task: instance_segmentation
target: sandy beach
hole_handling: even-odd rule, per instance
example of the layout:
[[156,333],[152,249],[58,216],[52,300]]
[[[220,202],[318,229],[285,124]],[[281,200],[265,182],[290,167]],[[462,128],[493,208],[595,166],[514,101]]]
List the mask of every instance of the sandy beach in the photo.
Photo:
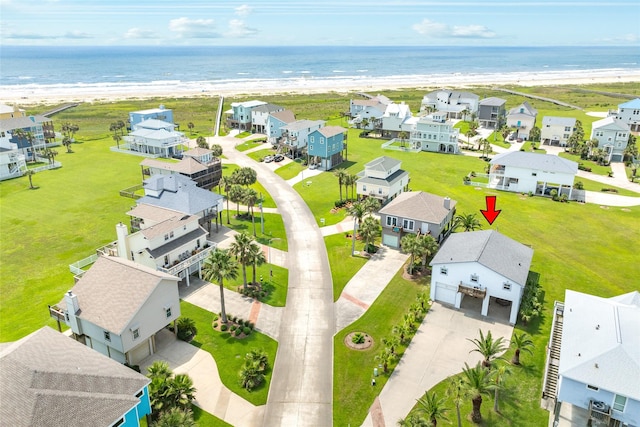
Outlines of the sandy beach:
[[555,71],[535,73],[474,74],[458,73],[439,75],[392,76],[381,78],[372,77],[255,79],[199,82],[159,81],[144,83],[115,83],[39,85],[34,84],[18,85],[6,85],[0,87],[0,102],[8,104],[18,104],[22,106],[41,104],[55,104],[67,102],[107,102],[126,99],[177,98],[208,96],[238,96],[255,97],[279,94],[292,94],[372,92],[405,89],[420,89],[431,90],[442,87],[457,88],[481,87],[507,85],[512,86],[524,86],[583,85],[605,83],[640,82],[640,70],[605,69],[582,71]]

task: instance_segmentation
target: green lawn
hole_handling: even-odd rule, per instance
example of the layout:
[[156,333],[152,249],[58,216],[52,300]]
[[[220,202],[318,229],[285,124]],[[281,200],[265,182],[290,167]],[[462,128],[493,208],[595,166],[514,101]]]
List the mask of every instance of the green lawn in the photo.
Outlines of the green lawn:
[[[262,185],[259,181],[250,186],[250,188],[254,189],[258,194],[262,196],[263,200],[263,207],[268,207],[275,208],[276,204],[270,195]],[[227,163],[222,165],[223,172],[223,176],[230,176],[234,170],[240,168],[236,165]]]
[[242,152],[265,144],[261,141],[254,141],[250,140],[245,142],[244,142],[235,146],[235,149]]
[[216,332],[212,327],[213,313],[207,311],[185,301],[181,301],[181,317],[188,317],[195,321],[198,332],[191,344],[212,354],[216,362],[222,383],[233,392],[257,406],[266,404],[272,370],[270,368],[266,374],[266,382],[250,392],[241,387],[239,383],[238,374],[244,362],[244,355],[252,349],[264,349],[269,358],[269,364],[272,369],[277,349],[277,342],[269,337],[256,331],[252,332],[249,336],[243,339],[236,339],[227,332]]
[[[281,215],[270,213],[264,213],[264,233],[261,232],[261,217],[259,208],[254,208],[256,235],[255,240],[260,243],[285,251],[289,249],[285,230]],[[230,224],[227,224],[227,209],[223,213],[223,224],[232,229],[239,232],[245,232],[253,235],[253,224],[251,220],[244,217],[237,218],[235,209],[230,209],[229,214]]]
[[301,172],[307,169],[307,167],[302,165],[301,159],[297,159],[275,170],[276,175],[277,174],[285,180],[288,180],[297,176]]
[[599,165],[595,162],[590,160],[585,160],[581,159],[579,155],[572,154],[567,152],[560,152],[559,155],[561,157],[573,161],[586,167],[591,168],[591,172],[598,175],[607,176],[611,171],[611,166],[605,166]]
[[194,416],[194,419],[197,423],[198,427],[233,427],[221,419],[203,410],[194,404],[192,407]]
[[614,194],[625,196],[638,197],[640,198],[640,193],[635,192],[612,185],[605,184],[598,181],[595,181],[580,177],[576,177],[574,182],[582,182],[585,190],[592,191],[601,192],[603,188],[615,188],[618,192]]
[[257,162],[261,162],[263,158],[269,155],[273,155],[274,154],[274,150],[270,148],[266,148],[259,150],[248,153],[246,155]]
[[239,133],[234,138],[243,139],[247,137],[252,135],[252,133],[248,131],[244,131]]
[[[333,283],[333,291],[334,301],[336,301],[349,281],[368,260],[361,256],[351,256],[352,239],[345,237],[345,233],[340,233],[329,236],[325,236],[324,241],[326,246],[330,264]],[[364,243],[356,241],[356,250],[363,250]]]

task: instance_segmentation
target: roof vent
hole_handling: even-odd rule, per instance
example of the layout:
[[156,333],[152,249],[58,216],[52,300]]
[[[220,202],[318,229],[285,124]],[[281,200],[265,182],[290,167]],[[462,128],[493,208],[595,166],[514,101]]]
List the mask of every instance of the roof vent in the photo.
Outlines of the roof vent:
[[599,330],[600,329],[600,325],[599,324],[596,326],[596,330]]

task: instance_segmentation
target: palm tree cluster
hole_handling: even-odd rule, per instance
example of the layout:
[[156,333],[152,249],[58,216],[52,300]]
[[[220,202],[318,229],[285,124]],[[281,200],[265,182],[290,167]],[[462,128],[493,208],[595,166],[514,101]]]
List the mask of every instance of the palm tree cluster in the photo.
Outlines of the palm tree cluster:
[[253,189],[249,187],[257,181],[257,174],[255,170],[249,167],[243,167],[233,171],[231,175],[222,177],[218,185],[221,192],[224,191],[227,202],[227,223],[230,224],[229,211],[229,201],[236,203],[236,215],[240,217],[240,212],[239,207],[241,202],[247,206],[247,215],[251,215],[254,236],[256,236],[255,218],[254,209],[255,205],[261,202],[261,196]]
[[354,228],[352,236],[352,256],[355,256],[355,242],[358,229],[360,229],[360,235],[364,242],[365,249],[371,249],[375,240],[380,234],[381,229],[379,221],[371,215],[380,208],[380,201],[371,197],[368,198],[355,202],[348,209],[348,213],[354,218]]
[[[336,206],[340,208],[344,204],[342,187],[345,187],[344,198],[347,201],[351,200],[355,200],[355,189],[358,178],[358,175],[348,173],[344,168],[338,168],[333,171],[333,173],[338,179],[340,195],[340,198],[338,202],[336,202]],[[348,190],[351,189],[351,198],[349,198]]]
[[62,124],[61,129],[63,135],[63,139],[62,144],[67,148],[67,153],[71,153],[70,145],[75,141],[74,138],[75,133],[80,130],[77,124],[66,122]]
[[229,248],[231,255],[235,256],[238,263],[242,266],[243,282],[243,289],[247,291],[247,284],[248,286],[246,268],[250,265],[253,270],[253,276],[252,285],[259,288],[260,284],[256,280],[256,273],[257,267],[267,262],[262,248],[252,237],[245,233],[239,233],[234,236],[234,241]]
[[253,349],[248,353],[246,354],[244,363],[239,375],[240,384],[245,389],[250,391],[264,382],[265,378],[265,374],[269,368],[268,355],[263,349]]
[[[186,374],[174,374],[167,363],[163,361],[155,361],[148,369],[147,377],[151,380],[149,387],[149,395],[152,411],[152,417],[158,421],[155,425],[171,425],[166,423],[166,419],[162,424],[158,424],[163,417],[174,418],[189,419],[191,406],[196,390],[190,377]],[[174,414],[169,416],[168,413]]]
[[433,236],[426,234],[421,234],[419,235],[410,233],[405,235],[401,238],[401,247],[404,252],[409,254],[410,256],[409,262],[407,268],[407,273],[411,275],[413,274],[415,266],[417,260],[419,260],[423,269],[425,268],[428,258],[435,254],[438,249],[438,243]]

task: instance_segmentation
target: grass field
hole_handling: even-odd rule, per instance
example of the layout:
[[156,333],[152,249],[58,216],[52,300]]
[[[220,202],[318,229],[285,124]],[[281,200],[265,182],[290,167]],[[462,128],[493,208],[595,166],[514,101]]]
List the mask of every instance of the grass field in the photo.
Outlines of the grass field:
[[[346,238],[344,232],[330,236],[326,236],[324,239],[330,263],[333,283],[333,293],[334,301],[337,301],[344,288],[349,281],[366,262],[368,259],[358,255],[353,257],[351,255],[352,239]],[[362,251],[364,244],[360,242],[356,242],[356,250]]]

